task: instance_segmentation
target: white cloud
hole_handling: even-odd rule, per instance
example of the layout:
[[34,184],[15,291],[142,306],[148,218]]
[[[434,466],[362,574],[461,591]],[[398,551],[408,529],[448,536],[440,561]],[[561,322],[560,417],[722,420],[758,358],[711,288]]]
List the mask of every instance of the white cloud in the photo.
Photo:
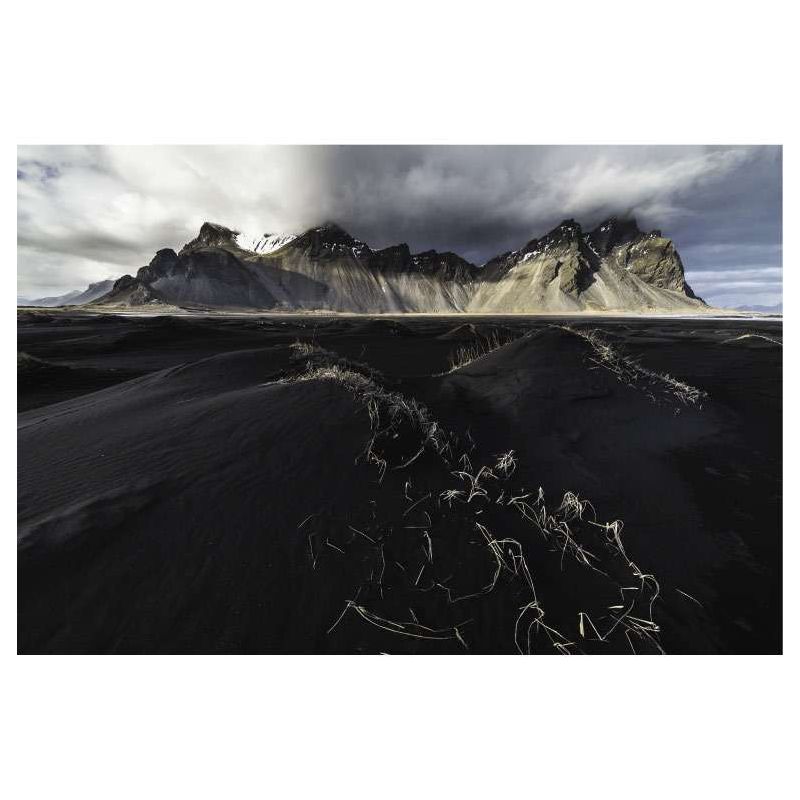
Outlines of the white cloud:
[[[87,282],[137,270],[161,247],[181,247],[207,219],[252,232],[297,232],[328,218],[337,219],[355,235],[378,247],[405,240],[415,249],[453,249],[476,261],[521,244],[570,215],[589,225],[612,213],[635,213],[644,225],[685,237],[691,246],[683,258],[689,270],[712,268],[730,255],[694,247],[723,247],[746,235],[760,243],[755,217],[749,206],[750,183],[775,183],[774,153],[757,148],[651,147],[115,147],[21,147],[17,167],[24,177],[18,181],[18,291],[22,294],[50,293],[81,287]],[[704,228],[713,222],[717,229],[704,240]]]

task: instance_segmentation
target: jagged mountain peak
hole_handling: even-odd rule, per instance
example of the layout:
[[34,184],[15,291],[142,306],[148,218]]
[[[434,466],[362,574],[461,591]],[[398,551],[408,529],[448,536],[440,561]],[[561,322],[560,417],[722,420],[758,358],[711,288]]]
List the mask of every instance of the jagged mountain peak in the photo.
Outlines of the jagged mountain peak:
[[216,240],[232,241],[239,235],[239,231],[227,227],[218,223],[204,222],[201,227],[198,237],[201,241],[210,245]]
[[412,255],[409,246],[405,243],[399,243],[372,252],[369,263],[371,268],[379,272],[395,271],[396,272],[409,269],[412,262]]
[[352,246],[363,243],[351,236],[344,228],[334,221],[328,221],[307,231],[303,236],[311,235],[328,244],[337,244],[347,246]]
[[295,234],[279,234],[261,233],[254,235],[213,222],[203,222],[197,237],[186,244],[180,251],[180,255],[202,247],[233,249],[263,255],[273,252],[288,244],[299,237]]
[[294,251],[301,251],[309,257],[326,261],[342,257],[360,259],[369,259],[373,252],[366,243],[355,238],[335,222],[326,222],[321,225],[309,229],[292,241],[289,246]]
[[558,225],[540,238],[533,238],[520,248],[497,256],[487,261],[484,267],[491,268],[496,268],[528,261],[554,248],[559,248],[564,245],[569,246],[575,243],[579,244],[583,236],[581,226],[573,219],[565,219]]
[[593,252],[600,257],[607,255],[610,250],[619,245],[627,243],[644,235],[640,229],[636,220],[633,216],[620,217],[612,216],[597,225],[586,237],[588,243]]
[[471,304],[473,308],[525,310],[538,307],[572,309],[633,309],[672,308],[701,303],[686,282],[683,265],[673,243],[662,236],[660,231],[642,232],[633,216],[615,216],[605,220],[587,234],[573,218],[565,220],[540,239],[532,239],[523,248],[490,259],[481,271],[485,279]]
[[[163,248],[158,251],[146,267],[141,268],[137,274],[137,278],[144,281],[151,280],[155,280],[173,269],[179,258],[178,254],[172,248]],[[182,252],[182,253],[190,246],[187,245]]]
[[641,233],[636,218],[631,215],[627,215],[619,216],[613,215],[600,222],[592,231],[592,233],[609,230],[620,230],[629,229]]
[[410,246],[404,242],[395,245],[391,245],[376,251],[374,251],[376,256],[395,256],[410,260],[411,256]]
[[581,225],[575,220],[570,218],[564,220],[552,230],[545,235],[544,240],[565,239],[572,239],[580,237],[582,233]]
[[528,259],[553,248],[570,247],[581,242],[583,235],[581,225],[573,219],[565,219],[554,228],[540,238],[533,238],[522,248],[510,254],[515,259]]
[[319,225],[311,229],[322,232],[346,233],[345,229],[339,223],[331,219],[329,219],[324,221]]
[[220,224],[207,221],[203,223],[197,236],[182,248],[181,253],[190,250],[202,247],[224,247],[237,246],[236,240],[240,232]]
[[459,270],[466,273],[475,269],[475,266],[454,252],[448,251],[441,252],[432,249],[418,253],[412,255],[411,260],[413,266],[420,270],[429,270],[442,269],[451,274]]

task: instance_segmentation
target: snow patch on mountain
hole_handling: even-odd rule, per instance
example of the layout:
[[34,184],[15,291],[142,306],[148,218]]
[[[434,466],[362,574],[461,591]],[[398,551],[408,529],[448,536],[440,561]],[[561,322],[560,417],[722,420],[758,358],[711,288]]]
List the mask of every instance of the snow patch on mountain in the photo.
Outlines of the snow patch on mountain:
[[252,234],[244,232],[239,232],[236,237],[236,242],[239,247],[248,251],[259,254],[267,254],[277,250],[293,241],[297,238],[297,234]]

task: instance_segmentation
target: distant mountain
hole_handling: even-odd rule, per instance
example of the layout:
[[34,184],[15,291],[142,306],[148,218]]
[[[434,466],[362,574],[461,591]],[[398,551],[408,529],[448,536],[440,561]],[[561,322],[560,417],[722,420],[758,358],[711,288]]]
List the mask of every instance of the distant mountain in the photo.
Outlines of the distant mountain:
[[62,295],[37,298],[32,299],[23,297],[17,297],[17,306],[23,306],[54,307],[58,306],[69,305],[73,299],[77,297],[81,294],[81,290],[74,290]]
[[17,297],[17,306],[29,306],[50,307],[82,305],[93,301],[108,293],[114,287],[115,281],[111,280],[105,280],[90,284],[85,290],[74,290],[63,295],[33,299]]
[[765,305],[747,305],[737,306],[735,310],[744,311],[750,311],[758,313],[775,314],[782,314],[782,302],[771,306]]
[[298,235],[249,237],[219,224],[204,223],[197,236],[179,251],[163,249],[134,276],[121,277],[109,292],[92,303],[106,307],[153,305],[234,310],[324,310],[361,313],[448,312],[498,313],[584,311],[696,311],[707,308],[686,283],[682,262],[672,242],[658,231],[642,232],[633,219],[609,219],[587,234],[575,220],[566,220],[540,239],[534,239],[518,250],[500,255],[479,268],[452,252],[427,251],[413,254],[405,243],[375,251],[334,223],[327,223]]

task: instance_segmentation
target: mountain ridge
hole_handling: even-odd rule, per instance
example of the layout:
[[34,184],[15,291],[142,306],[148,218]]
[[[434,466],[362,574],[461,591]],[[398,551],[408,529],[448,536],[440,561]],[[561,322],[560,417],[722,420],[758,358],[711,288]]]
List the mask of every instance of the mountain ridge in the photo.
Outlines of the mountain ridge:
[[375,250],[331,221],[296,235],[263,234],[272,244],[267,248],[251,237],[253,249],[242,246],[240,232],[217,223],[204,222],[197,236],[177,251],[164,247],[134,276],[122,276],[107,294],[92,301],[92,306],[109,307],[152,305],[240,310],[320,310],[361,313],[482,312],[703,310],[706,306],[687,283],[682,262],[673,243],[658,231],[642,232],[633,218],[611,217],[587,233],[571,218],[517,250],[495,256],[480,267],[449,251],[430,250],[413,253],[406,242]]
[[17,297],[17,305],[45,307],[72,306],[78,306],[86,304],[105,295],[113,288],[115,282],[112,278],[88,284],[87,288],[82,290],[76,289],[61,295],[32,299],[21,297]]

